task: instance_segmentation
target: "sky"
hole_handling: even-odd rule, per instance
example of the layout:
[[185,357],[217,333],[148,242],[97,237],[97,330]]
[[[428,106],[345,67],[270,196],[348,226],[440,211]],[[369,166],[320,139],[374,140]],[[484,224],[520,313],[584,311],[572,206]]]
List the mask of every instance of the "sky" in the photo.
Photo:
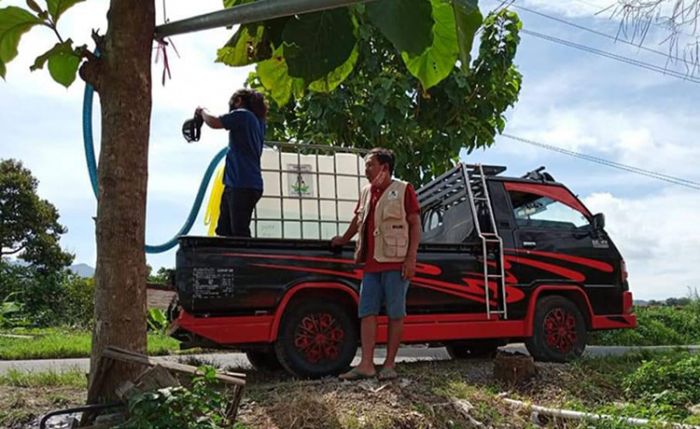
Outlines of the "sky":
[[[690,180],[700,183],[700,145],[697,141],[700,125],[692,114],[700,89],[698,84],[523,34],[515,61],[524,79],[518,104],[508,111],[506,133],[589,155]],[[655,299],[687,295],[690,287],[700,288],[700,233],[697,228],[700,199],[699,191],[600,165],[498,136],[493,147],[461,155],[463,161],[507,166],[510,175],[520,175],[541,165],[582,199],[592,212],[604,212],[608,232],[628,263],[630,285],[636,299]],[[62,247],[76,254],[75,262],[95,266],[94,219],[96,208],[85,163],[81,126],[81,116],[84,85],[79,79],[67,90],[52,81],[46,70],[28,71],[35,57],[56,43],[50,30],[41,28],[26,34],[20,44],[20,55],[9,64],[5,83],[0,81],[0,158],[19,158],[39,180],[39,195],[55,204],[68,231],[61,240]],[[161,85],[162,62],[154,65],[153,109],[150,144],[146,242],[157,245],[170,239],[181,227],[190,210],[204,171],[212,158],[226,143],[226,133],[205,129],[199,143],[187,144],[179,133],[181,125],[199,104],[215,112],[224,112],[230,94],[242,85],[251,68],[231,68],[214,62],[216,50],[228,40],[233,30],[217,29],[173,37],[180,58],[169,51],[172,79]],[[668,63],[666,57],[617,41],[607,39],[522,9],[517,9],[526,29],[663,67]],[[613,0],[519,0],[515,4],[610,35],[618,34],[619,20],[601,12]],[[77,4],[62,17],[58,31],[79,43],[90,43],[90,29],[106,30],[107,0],[92,0]],[[167,17],[171,21],[220,9],[221,1],[167,2]],[[667,53],[668,46],[660,43],[666,31],[654,25],[643,46]],[[175,250],[147,257],[153,268],[175,266]],[[191,234],[205,235],[202,209]],[[95,139],[99,145],[99,104],[95,105]],[[499,2],[481,1],[482,12],[497,6]],[[24,1],[5,0],[1,5],[25,5]],[[685,71],[680,63],[666,65],[671,69]],[[158,24],[164,20],[158,2]]]

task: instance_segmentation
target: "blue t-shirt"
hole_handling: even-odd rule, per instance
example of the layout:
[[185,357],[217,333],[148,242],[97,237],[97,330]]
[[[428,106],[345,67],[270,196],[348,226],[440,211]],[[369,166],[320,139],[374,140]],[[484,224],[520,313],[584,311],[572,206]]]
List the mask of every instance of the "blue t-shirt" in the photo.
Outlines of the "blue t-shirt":
[[237,109],[219,117],[222,123],[229,132],[229,149],[226,156],[225,171],[223,181],[224,185],[233,188],[248,188],[263,191],[263,185],[260,161],[263,146],[265,130],[265,122],[259,119],[250,111],[246,109]]

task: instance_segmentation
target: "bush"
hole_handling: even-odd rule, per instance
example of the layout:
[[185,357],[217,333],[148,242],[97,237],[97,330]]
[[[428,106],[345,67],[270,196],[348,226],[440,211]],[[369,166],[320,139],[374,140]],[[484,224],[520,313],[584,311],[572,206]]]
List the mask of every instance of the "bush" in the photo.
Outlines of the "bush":
[[199,367],[201,375],[194,378],[190,389],[181,386],[165,388],[137,395],[129,399],[129,420],[118,428],[125,429],[187,429],[191,428],[204,429],[216,429],[230,426],[230,422],[225,418],[228,402],[226,396],[219,390],[215,388],[215,369],[211,367]]
[[700,403],[700,356],[685,355],[685,357],[673,359],[667,356],[660,359],[645,362],[635,371],[624,378],[623,385],[628,395],[633,398],[659,405],[665,405],[677,407],[683,407]]

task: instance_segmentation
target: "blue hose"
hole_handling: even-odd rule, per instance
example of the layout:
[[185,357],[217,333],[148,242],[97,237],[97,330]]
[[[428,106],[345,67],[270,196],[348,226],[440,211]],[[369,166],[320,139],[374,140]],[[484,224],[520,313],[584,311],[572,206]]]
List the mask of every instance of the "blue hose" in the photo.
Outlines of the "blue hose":
[[[176,246],[178,241],[178,237],[189,233],[195,221],[203,200],[209,182],[218,164],[226,155],[228,148],[224,148],[213,157],[203,177],[197,194],[189,214],[181,229],[169,240],[164,243],[157,245],[152,245],[146,244],[145,249],[146,253],[161,253],[169,250]],[[97,167],[95,158],[94,143],[92,125],[92,117],[94,93],[93,85],[87,84],[85,88],[83,104],[83,136],[86,160],[87,166],[94,195],[98,198],[98,190]]]

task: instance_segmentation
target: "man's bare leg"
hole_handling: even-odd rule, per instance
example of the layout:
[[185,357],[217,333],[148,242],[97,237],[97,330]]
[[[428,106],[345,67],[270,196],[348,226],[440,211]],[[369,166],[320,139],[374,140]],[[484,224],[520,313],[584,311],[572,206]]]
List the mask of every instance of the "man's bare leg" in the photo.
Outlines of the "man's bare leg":
[[361,360],[357,367],[349,372],[340,375],[340,379],[352,379],[353,375],[352,372],[358,372],[363,375],[374,376],[376,372],[374,365],[374,350],[376,342],[377,317],[373,315],[371,316],[367,316],[361,319],[361,347],[362,349]]
[[400,318],[401,319],[390,319],[389,323],[388,332],[387,354],[383,366],[385,368],[394,368],[395,364],[395,360],[400,343],[403,331],[404,319]]

